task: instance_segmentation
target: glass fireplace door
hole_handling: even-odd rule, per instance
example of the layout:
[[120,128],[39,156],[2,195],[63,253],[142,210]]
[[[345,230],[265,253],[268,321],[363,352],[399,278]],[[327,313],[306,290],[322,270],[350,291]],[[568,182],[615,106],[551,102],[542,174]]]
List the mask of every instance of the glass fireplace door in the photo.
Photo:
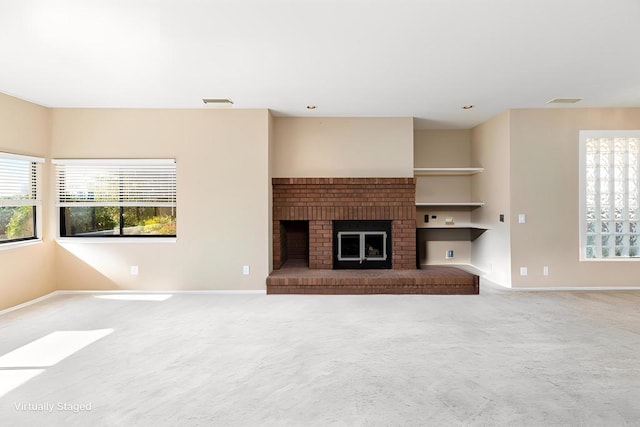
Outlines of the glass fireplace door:
[[387,246],[386,242],[387,236],[386,232],[369,231],[367,232],[338,232],[338,261],[357,261],[361,262],[366,261],[385,261],[387,258],[386,250]]

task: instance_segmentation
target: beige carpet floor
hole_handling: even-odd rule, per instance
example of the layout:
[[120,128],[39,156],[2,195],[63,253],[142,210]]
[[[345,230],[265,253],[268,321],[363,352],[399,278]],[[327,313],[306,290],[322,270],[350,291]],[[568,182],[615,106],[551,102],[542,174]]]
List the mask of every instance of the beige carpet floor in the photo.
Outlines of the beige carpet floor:
[[39,303],[0,316],[0,426],[437,426],[590,425],[597,426],[640,425],[640,292],[519,292],[482,289],[479,296],[374,295],[370,296],[293,296],[176,294],[150,301],[104,298],[88,294],[58,295]]

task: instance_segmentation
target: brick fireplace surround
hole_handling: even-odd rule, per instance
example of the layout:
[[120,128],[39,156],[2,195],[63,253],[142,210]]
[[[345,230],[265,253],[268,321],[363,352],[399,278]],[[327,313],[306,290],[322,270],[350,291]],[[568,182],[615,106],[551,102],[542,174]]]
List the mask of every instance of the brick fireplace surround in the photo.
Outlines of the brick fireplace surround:
[[308,255],[309,269],[333,269],[333,220],[390,220],[392,224],[392,269],[416,269],[416,241],[415,178],[274,178],[272,182],[273,186],[273,266],[276,270],[281,268],[285,260],[283,245],[285,231],[281,221],[308,221],[309,241]]
[[[416,259],[416,233],[415,178],[274,178],[272,182],[273,188],[273,258],[274,270],[267,279],[267,294],[479,294],[479,276],[451,267],[424,267],[418,270]],[[360,220],[391,221],[391,269],[373,270],[333,270],[333,222],[339,220],[351,221]]]

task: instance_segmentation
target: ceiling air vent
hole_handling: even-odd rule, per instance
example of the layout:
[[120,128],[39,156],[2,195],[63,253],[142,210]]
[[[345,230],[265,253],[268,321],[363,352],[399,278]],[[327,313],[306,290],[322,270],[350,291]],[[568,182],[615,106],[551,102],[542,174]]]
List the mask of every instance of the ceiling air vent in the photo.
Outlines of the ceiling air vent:
[[582,100],[580,99],[582,98],[555,98],[547,102],[549,104],[574,104]]
[[233,105],[233,101],[231,99],[225,98],[205,98],[202,100],[204,104],[217,106],[231,106]]

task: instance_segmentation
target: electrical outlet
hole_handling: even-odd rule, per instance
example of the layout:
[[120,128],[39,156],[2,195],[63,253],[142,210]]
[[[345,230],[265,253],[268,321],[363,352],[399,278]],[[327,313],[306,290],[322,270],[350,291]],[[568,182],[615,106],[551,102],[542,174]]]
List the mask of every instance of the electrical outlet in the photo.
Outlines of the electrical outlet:
[[522,276],[526,276],[528,275],[528,271],[527,267],[520,267],[520,275]]
[[447,259],[451,259],[454,258],[454,251],[452,250],[447,250],[445,254],[445,258]]
[[526,214],[520,213],[522,214],[518,214],[518,222],[522,224],[526,223]]
[[132,265],[134,266],[130,266],[130,274],[134,276],[140,275],[139,274],[139,267],[136,265]]
[[242,271],[243,271],[243,275],[249,275],[250,273],[250,269],[249,265],[244,265]]
[[548,276],[549,274],[549,270],[548,266],[543,266],[543,276]]

